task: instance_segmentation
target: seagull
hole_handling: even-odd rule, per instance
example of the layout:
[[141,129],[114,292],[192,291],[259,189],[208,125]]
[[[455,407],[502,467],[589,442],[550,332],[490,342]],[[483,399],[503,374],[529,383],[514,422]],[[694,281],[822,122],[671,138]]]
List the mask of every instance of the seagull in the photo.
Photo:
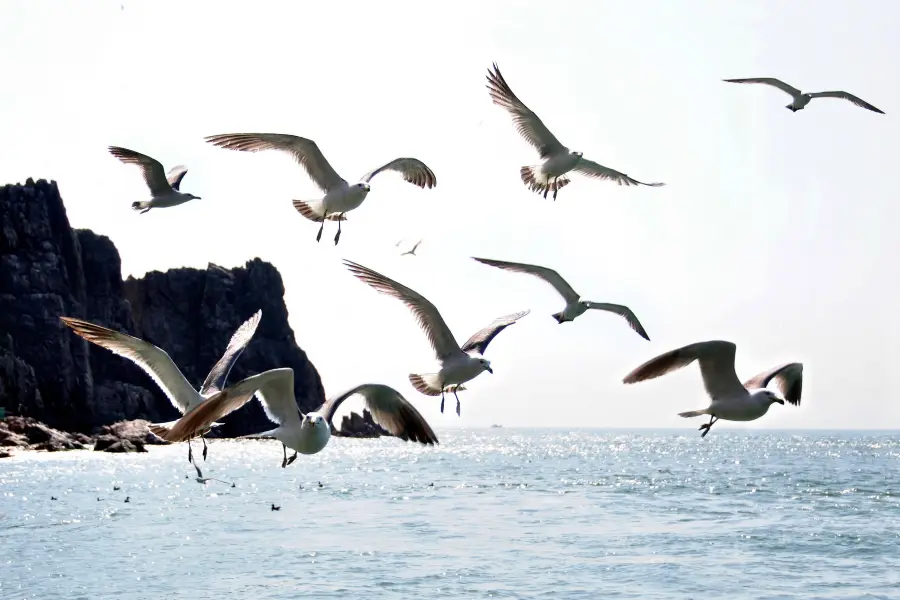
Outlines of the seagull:
[[160,162],[146,155],[124,148],[111,145],[108,149],[110,153],[124,163],[137,165],[141,168],[144,179],[151,193],[151,200],[133,202],[131,208],[143,214],[153,208],[173,207],[194,199],[202,199],[192,194],[181,192],[180,187],[181,182],[187,172],[187,168],[182,165],[173,167],[167,175]]
[[[183,414],[188,414],[199,406],[208,398],[222,389],[233,365],[252,339],[261,318],[261,310],[255,313],[235,331],[224,354],[213,367],[198,392],[191,386],[166,352],[158,347],[141,339],[82,320],[69,317],[60,317],[63,322],[82,338],[132,361],[149,375],[166,395],[176,409]],[[177,421],[151,424],[148,429],[160,439]],[[203,444],[203,460],[207,458],[207,448],[204,436],[208,429],[199,433]],[[192,447],[188,439],[188,461],[193,463]],[[201,469],[194,464],[198,477],[202,477]],[[216,427],[221,423],[211,423],[209,427]]]
[[277,506],[272,503],[270,509],[272,511],[278,511],[282,508],[279,506]]
[[880,114],[885,114],[881,110],[857,97],[844,91],[830,91],[810,93],[804,93],[776,78],[764,77],[759,78],[727,79],[722,81],[734,83],[756,83],[769,85],[777,88],[788,94],[792,97],[792,102],[785,107],[793,112],[801,110],[814,98],[838,98],[847,100],[858,106]]
[[[438,438],[422,415],[396,390],[386,385],[370,383],[361,384],[329,399],[316,410],[301,416],[294,394],[294,374],[292,368],[277,368],[248,378],[223,390],[180,419],[162,438],[168,441],[182,441],[191,438],[214,422],[242,406],[255,395],[259,400],[268,418],[279,426],[275,429],[242,437],[252,438],[273,437],[281,442],[283,447],[282,469],[295,461],[299,453],[314,454],[322,450],[330,440],[333,417],[344,400],[356,394],[362,395],[375,422],[403,441],[414,441],[426,445],[438,444]],[[293,456],[287,457],[287,448],[294,450]]]
[[[412,248],[400,254],[400,256],[409,255],[411,255],[416,256],[416,251],[419,246],[422,242],[423,240],[421,239],[413,245]],[[400,243],[401,242],[398,242],[398,247]]]
[[436,186],[436,178],[431,169],[418,159],[405,157],[395,159],[364,175],[359,182],[351,185],[334,170],[314,141],[294,135],[271,133],[238,133],[208,136],[204,140],[220,147],[235,150],[253,152],[264,150],[278,150],[290,153],[325,194],[323,198],[309,201],[293,200],[293,206],[303,216],[312,221],[321,223],[316,239],[321,240],[325,220],[338,221],[338,229],[334,240],[335,246],[339,242],[341,231],[341,222],[345,220],[344,213],[359,207],[368,195],[372,178],[384,171],[400,172],[404,180],[424,189]]
[[524,273],[538,277],[551,285],[563,298],[566,302],[566,306],[562,311],[551,315],[560,324],[573,320],[590,309],[595,309],[611,312],[625,318],[631,328],[646,340],[650,339],[635,314],[627,306],[607,303],[600,303],[582,300],[577,292],[554,270],[540,266],[482,258],[471,257],[475,260],[484,264],[510,271]]
[[460,403],[457,393],[461,388],[457,385],[470,381],[485,371],[493,374],[490,361],[482,357],[489,343],[504,329],[528,314],[530,310],[514,313],[497,318],[492,323],[475,333],[464,345],[460,347],[436,307],[428,300],[413,290],[366,267],[345,259],[344,264],[358,278],[380,292],[401,300],[413,313],[429,340],[441,365],[437,373],[409,375],[409,381],[418,392],[431,396],[441,395],[441,413],[444,408],[445,393],[452,390],[457,402],[457,414],[460,415]]
[[519,169],[522,180],[532,191],[543,194],[544,199],[552,189],[554,202],[559,190],[570,182],[566,174],[573,170],[591,178],[614,181],[619,185],[631,186],[638,185],[657,187],[665,185],[664,183],[643,183],[620,172],[583,158],[583,153],[579,151],[571,151],[560,143],[536,114],[527,107],[513,92],[501,74],[496,63],[493,63],[493,72],[489,68],[487,76],[489,93],[494,103],[505,109],[511,114],[517,131],[531,144],[537,149],[543,162],[539,165],[524,166]]
[[[736,374],[734,366],[736,347],[734,343],[716,340],[691,344],[656,357],[636,368],[624,378],[623,383],[628,384],[655,378],[698,361],[706,391],[712,400],[706,409],[678,413],[682,417],[688,418],[704,415],[710,415],[710,421],[701,425],[701,437],[705,437],[714,423],[721,419],[736,421],[751,421],[762,417],[773,403],[784,404],[784,400],[797,407],[801,402],[803,363],[791,363],[780,365],[757,375],[742,384]],[[775,383],[781,393],[781,398],[766,387],[771,383]]]

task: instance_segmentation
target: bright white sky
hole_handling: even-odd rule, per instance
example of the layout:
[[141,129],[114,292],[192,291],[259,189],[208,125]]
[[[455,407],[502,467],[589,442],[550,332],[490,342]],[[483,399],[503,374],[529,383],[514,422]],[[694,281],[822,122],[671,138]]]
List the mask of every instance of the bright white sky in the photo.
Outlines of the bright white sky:
[[[751,428],[900,428],[897,386],[899,210],[894,182],[900,148],[900,6],[891,0],[848,2],[803,1],[481,2],[257,2],[7,0],[0,8],[0,181],[58,180],[72,225],[110,236],[120,251],[124,276],[183,266],[239,265],[256,256],[274,263],[282,273],[295,338],[317,367],[330,394],[368,379],[397,386],[437,427],[502,423],[508,426],[699,427],[675,413],[707,406],[696,367],[627,388],[621,377],[650,357],[695,340],[726,339],[738,344],[737,370],[744,379],[785,360],[806,365],[802,407],[776,406]],[[206,134],[260,131],[292,133],[315,139],[337,171],[349,181],[397,156],[418,156],[436,171],[438,187],[423,191],[390,174],[378,176],[366,204],[348,216],[340,246],[333,247],[334,223],[316,244],[316,226],[296,213],[289,200],[321,196],[312,182],[287,154],[230,152],[204,143]],[[462,395],[462,419],[411,388],[406,374],[431,370],[433,354],[408,309],[353,278],[339,263],[346,256],[418,290],[438,306],[460,343],[496,316],[530,307],[532,314],[497,337],[487,352],[496,372],[479,376]],[[518,166],[537,162],[536,152],[517,134],[507,113],[490,102],[483,76],[495,60],[513,89],[569,147],[641,180],[667,182],[665,188],[626,188],[577,176],[554,203],[528,191],[519,180]],[[653,341],[647,343],[613,315],[593,311],[561,327],[549,316],[563,305],[552,289],[538,280],[477,264],[469,255],[536,263],[557,269],[587,299],[627,304],[637,313]],[[139,170],[108,155],[107,145],[121,145],[190,169],[181,187],[204,200],[138,215],[129,205],[148,196]],[[817,100],[796,115],[784,108],[790,98],[773,88],[725,84],[721,78],[775,76],[809,92],[844,88],[886,111],[877,115],[839,100]],[[397,240],[425,238],[416,257],[398,257]]]

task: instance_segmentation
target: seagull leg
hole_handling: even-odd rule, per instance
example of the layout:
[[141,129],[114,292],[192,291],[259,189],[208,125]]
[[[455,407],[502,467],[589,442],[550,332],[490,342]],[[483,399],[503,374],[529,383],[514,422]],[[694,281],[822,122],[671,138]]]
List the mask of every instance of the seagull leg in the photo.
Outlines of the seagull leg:
[[444,412],[444,408],[445,394],[444,390],[442,387],[441,394],[441,403],[440,410],[442,414]]
[[456,401],[457,405],[456,410],[458,416],[461,416],[461,406],[460,401],[458,397],[457,391],[458,390],[454,389],[454,394]]
[[711,427],[719,418],[711,415],[710,422],[705,424],[701,425],[700,430],[704,432],[701,434],[701,438],[706,436],[709,432]]
[[319,230],[316,238],[317,242],[319,242],[321,238],[324,228],[325,221],[327,220],[327,210],[326,210],[322,218],[320,228]]
[[[336,235],[334,239],[334,244],[337,245],[339,241],[341,234],[341,220],[338,220],[338,229]],[[343,212],[340,216],[338,217],[343,217]]]
[[188,453],[188,459],[190,463],[193,463],[192,450],[191,441],[192,440],[188,439],[189,452]]
[[202,451],[203,460],[206,461],[207,457],[207,445],[205,441],[205,437],[201,434],[201,439],[203,443],[203,453]]
[[553,201],[556,201],[559,188],[558,185],[558,177],[554,179],[554,186],[553,195],[552,197]]
[[198,476],[198,478],[203,478],[203,476],[200,468],[194,463],[193,467],[194,466]]
[[288,459],[286,464],[289,465],[293,463],[298,457],[298,452],[294,451],[293,455]]
[[283,454],[284,456],[283,461],[281,466],[284,468],[287,466],[287,460],[286,447],[283,443]]
[[549,178],[548,177],[548,182],[546,186],[545,187],[543,194],[543,198],[546,199],[550,188]]

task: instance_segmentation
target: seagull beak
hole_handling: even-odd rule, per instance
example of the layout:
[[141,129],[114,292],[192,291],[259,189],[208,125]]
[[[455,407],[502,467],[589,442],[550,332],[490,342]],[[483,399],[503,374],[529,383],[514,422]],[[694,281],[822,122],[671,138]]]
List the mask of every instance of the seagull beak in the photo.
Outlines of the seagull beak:
[[780,403],[778,404],[784,405],[784,401],[780,399],[775,399],[775,402]]
[[493,370],[490,366],[486,366],[485,368],[489,373],[493,374]]

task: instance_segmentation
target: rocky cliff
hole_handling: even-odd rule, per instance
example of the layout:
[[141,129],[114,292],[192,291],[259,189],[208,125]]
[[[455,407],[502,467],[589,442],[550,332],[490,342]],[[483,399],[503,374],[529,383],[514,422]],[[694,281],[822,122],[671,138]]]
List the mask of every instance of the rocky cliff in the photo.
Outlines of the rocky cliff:
[[[260,308],[264,314],[254,337],[231,371],[229,382],[275,367],[292,367],[295,373],[295,393],[302,411],[317,407],[325,398],[319,374],[296,343],[287,319],[282,278],[273,265],[254,258],[241,268],[227,269],[210,264],[206,270],[182,268],[122,281],[120,257],[111,240],[87,230],[72,230],[56,182],[27,180],[26,184],[0,187],[0,405],[10,414],[32,417],[60,430],[87,432],[118,421],[135,419],[172,420],[180,415],[145,373],[127,360],[81,339],[58,320],[61,315],[82,318],[147,340],[166,350],[191,383],[199,388],[212,365],[219,359],[235,329]],[[271,428],[258,403],[252,401],[225,419],[218,436],[235,436]]]

